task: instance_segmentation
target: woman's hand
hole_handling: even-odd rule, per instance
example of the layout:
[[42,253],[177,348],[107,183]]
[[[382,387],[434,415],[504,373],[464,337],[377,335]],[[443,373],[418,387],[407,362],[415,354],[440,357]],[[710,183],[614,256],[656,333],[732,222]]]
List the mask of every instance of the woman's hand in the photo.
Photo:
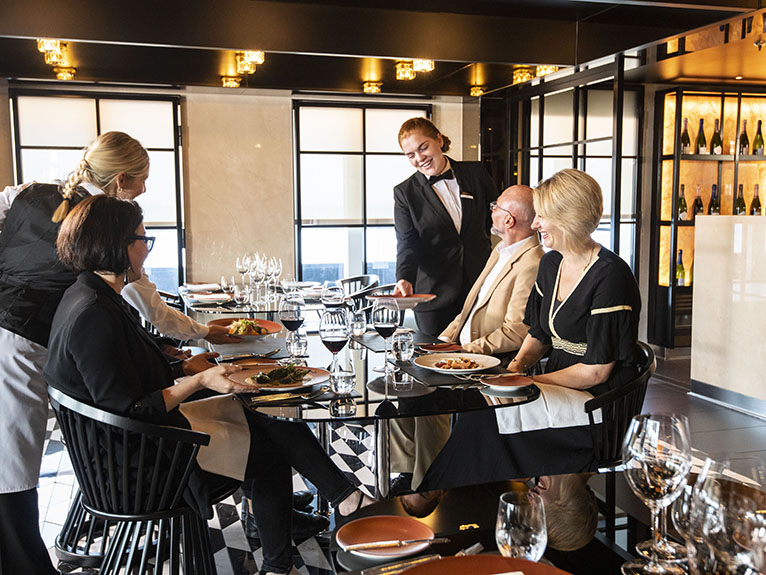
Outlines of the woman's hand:
[[394,295],[400,295],[405,297],[413,295],[413,286],[409,281],[402,279],[397,282],[395,288],[393,292]]
[[241,341],[241,337],[233,335],[228,335],[228,326],[211,325],[213,326],[209,326],[209,334],[203,339],[215,344],[220,344],[237,343]]
[[211,368],[217,365],[210,360],[212,360],[219,356],[219,354],[215,352],[205,352],[200,354],[195,355],[188,359],[186,359],[182,362],[183,374],[191,376]]

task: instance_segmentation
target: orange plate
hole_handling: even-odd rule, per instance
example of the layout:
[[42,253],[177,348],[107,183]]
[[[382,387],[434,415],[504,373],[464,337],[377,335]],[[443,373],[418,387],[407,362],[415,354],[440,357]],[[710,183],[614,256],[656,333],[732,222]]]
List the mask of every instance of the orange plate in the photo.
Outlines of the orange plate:
[[486,575],[519,571],[527,575],[569,575],[565,572],[555,567],[522,559],[510,558],[494,555],[474,555],[476,556],[447,557],[417,565],[403,571],[401,575]]
[[[302,382],[296,382],[275,386],[264,387],[263,390],[272,391],[291,391],[313,386],[329,379],[329,372],[323,369],[317,368],[305,368],[311,370]],[[248,377],[254,376],[260,373],[267,373],[281,366],[275,364],[270,364],[266,365],[261,365],[255,368],[245,369],[233,373],[228,376],[230,380],[245,384]]]
[[529,376],[508,374],[508,375],[501,374],[501,375],[481,377],[480,382],[492,388],[501,389],[506,389],[520,387],[525,387],[534,383],[532,379]]
[[427,353],[438,352],[458,352],[462,350],[461,345],[456,343],[448,343],[444,343],[430,344],[424,344],[419,346],[420,350]]
[[400,310],[412,309],[420,303],[428,302],[438,297],[434,294],[413,294],[409,296],[405,296],[389,294],[379,294],[367,296],[366,298],[373,301],[382,298],[391,298],[395,300]]
[[[340,547],[344,549],[349,545],[391,540],[421,539],[434,538],[434,533],[430,527],[411,517],[405,517],[381,515],[361,518],[352,521],[342,526],[336,533],[336,539]],[[402,557],[415,554],[429,547],[429,542],[420,543],[388,548],[351,551],[359,556],[377,559]]]
[[258,326],[267,329],[267,333],[260,335],[239,335],[236,337],[251,337],[258,338],[277,333],[282,329],[281,324],[269,320],[248,318],[223,318],[214,320],[207,323],[208,326],[222,326],[227,327],[234,322],[243,319],[247,319],[256,322]]

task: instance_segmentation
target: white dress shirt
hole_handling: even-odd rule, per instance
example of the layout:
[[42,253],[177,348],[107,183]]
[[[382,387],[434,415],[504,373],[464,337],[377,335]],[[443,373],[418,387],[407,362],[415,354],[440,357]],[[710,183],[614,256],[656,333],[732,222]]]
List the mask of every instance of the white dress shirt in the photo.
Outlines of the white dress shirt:
[[[460,197],[460,189],[456,179],[454,177],[451,179],[443,179],[438,181],[431,186],[437,194],[453,222],[459,235],[461,230],[462,214],[462,205]],[[448,160],[445,171],[451,168]]]
[[498,260],[485,278],[483,282],[474,304],[463,326],[459,335],[458,342],[462,345],[468,344],[472,341],[470,328],[473,316],[476,311],[479,304],[483,302],[491,287],[505,265],[518,249],[528,238],[525,238],[515,243],[507,246],[502,243],[495,248],[498,253]]

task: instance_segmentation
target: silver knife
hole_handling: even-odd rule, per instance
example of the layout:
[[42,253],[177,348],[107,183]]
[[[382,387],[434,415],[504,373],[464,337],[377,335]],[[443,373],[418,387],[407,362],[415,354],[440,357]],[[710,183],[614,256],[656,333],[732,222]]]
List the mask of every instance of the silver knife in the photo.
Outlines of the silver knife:
[[279,401],[294,399],[300,399],[306,401],[313,399],[322,395],[329,390],[329,386],[323,386],[308,393],[300,394],[292,393],[288,392],[279,394],[252,397],[250,401],[250,405],[259,405]]
[[346,545],[343,550],[348,551],[389,548],[401,547],[406,545],[427,542],[431,544],[446,543],[450,542],[450,539],[446,537],[442,537],[438,538],[426,538],[402,540],[389,540]]
[[408,568],[417,565],[440,559],[441,559],[441,555],[435,554],[431,554],[412,559],[405,560],[383,565],[363,569],[359,572],[359,575],[395,575]]

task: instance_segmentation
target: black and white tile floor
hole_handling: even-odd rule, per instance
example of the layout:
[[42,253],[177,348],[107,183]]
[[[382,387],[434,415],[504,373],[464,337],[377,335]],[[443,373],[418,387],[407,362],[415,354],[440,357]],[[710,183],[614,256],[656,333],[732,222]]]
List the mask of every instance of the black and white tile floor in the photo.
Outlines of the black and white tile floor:
[[[77,483],[55,419],[52,415],[49,419],[38,491],[41,533],[55,565],[58,561],[55,556],[54,542],[64,522],[72,500],[77,490]],[[251,575],[257,573],[262,560],[260,545],[246,537],[240,517],[242,493],[238,492],[215,506],[213,519],[209,521],[210,535],[218,575]],[[331,458],[352,482],[371,494],[374,486],[373,471],[372,426],[353,424],[332,424],[329,433]],[[327,553],[327,539],[311,538],[294,545],[294,568],[290,575],[324,575],[333,572]],[[310,488],[297,473],[294,477],[295,490]],[[68,567],[62,564],[62,571]]]

